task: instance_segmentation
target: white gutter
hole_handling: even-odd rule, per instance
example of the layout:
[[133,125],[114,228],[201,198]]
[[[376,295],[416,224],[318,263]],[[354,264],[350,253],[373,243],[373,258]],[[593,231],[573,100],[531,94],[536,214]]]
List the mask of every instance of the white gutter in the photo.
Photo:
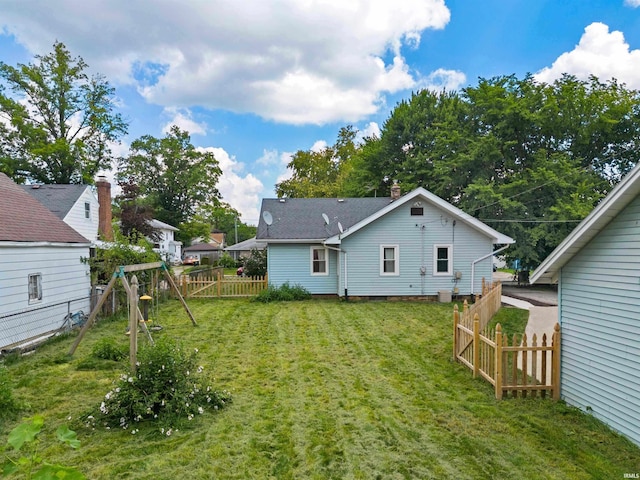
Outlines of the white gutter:
[[79,247],[85,248],[90,247],[93,243],[87,241],[86,243],[56,242],[51,242],[43,241],[33,242],[27,241],[23,242],[15,241],[0,241],[0,247],[43,247],[41,246],[50,247]]
[[481,261],[493,256],[509,247],[511,245],[507,245],[499,249],[481,257],[473,261],[472,260],[471,271],[471,294],[474,295],[474,280],[475,268],[475,264]]

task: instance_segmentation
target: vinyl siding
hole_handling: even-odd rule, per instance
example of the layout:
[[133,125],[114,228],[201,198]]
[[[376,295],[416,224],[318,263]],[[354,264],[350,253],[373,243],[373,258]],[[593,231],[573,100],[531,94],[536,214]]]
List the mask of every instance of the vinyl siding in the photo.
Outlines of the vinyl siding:
[[562,355],[561,394],[568,403],[585,409],[589,408],[595,416],[640,445],[640,198],[637,198],[562,269],[560,279],[560,314],[563,336]]
[[329,259],[328,264],[328,275],[311,275],[311,244],[269,244],[268,249],[268,264],[269,284],[276,286],[280,286],[288,281],[291,286],[298,284],[304,287],[313,294],[338,294],[338,281],[337,256],[335,251],[328,250]]
[[[44,307],[79,299],[83,300],[73,302],[72,311],[82,310],[89,314],[90,277],[88,266],[80,261],[81,257],[89,257],[89,247],[81,247],[21,246],[8,246],[0,244],[0,348],[22,340],[57,329],[62,325],[64,316],[68,313],[68,304],[48,308]],[[29,274],[41,274],[42,298],[40,302],[29,304],[28,295],[28,278]],[[17,313],[21,314],[8,317],[6,316]],[[22,312],[35,311],[31,314]]]
[[[451,218],[433,206],[423,202],[424,216],[410,216],[411,205],[403,205],[352,235],[345,238],[340,247],[347,252],[348,276],[348,294],[354,296],[408,296],[435,295],[442,290],[450,291],[457,285],[461,294],[471,294],[471,265],[473,261],[491,252],[493,248],[492,241],[461,221],[457,221],[455,227]],[[380,276],[380,245],[399,245],[399,276]],[[434,244],[445,245],[452,245],[453,266],[451,275],[434,275]],[[474,279],[474,292],[480,292],[482,277],[490,280],[492,276],[492,257],[476,263]],[[463,275],[459,281],[454,282],[454,275],[457,270]],[[425,275],[421,275],[421,266],[425,268]],[[339,289],[345,289],[342,281]]]
[[[76,230],[80,234],[92,242],[96,241],[98,235],[99,211],[99,204],[97,198],[88,186],[64,218],[64,222]],[[90,218],[85,218],[85,203],[90,203]]]

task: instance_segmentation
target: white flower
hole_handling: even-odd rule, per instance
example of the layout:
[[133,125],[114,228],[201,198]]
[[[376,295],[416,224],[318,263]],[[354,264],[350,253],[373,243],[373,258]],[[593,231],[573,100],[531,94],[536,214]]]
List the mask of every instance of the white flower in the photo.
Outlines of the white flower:
[[204,369],[204,367],[203,366],[199,366],[197,370],[198,373],[202,373]]
[[195,353],[197,354],[199,352],[198,348],[194,348]]
[[168,429],[166,433],[167,436],[170,436],[172,433],[172,429]]
[[133,379],[132,377],[128,377],[127,381],[130,383],[133,383]]
[[198,407],[198,412],[199,414],[203,414],[204,413],[204,409],[202,407]]

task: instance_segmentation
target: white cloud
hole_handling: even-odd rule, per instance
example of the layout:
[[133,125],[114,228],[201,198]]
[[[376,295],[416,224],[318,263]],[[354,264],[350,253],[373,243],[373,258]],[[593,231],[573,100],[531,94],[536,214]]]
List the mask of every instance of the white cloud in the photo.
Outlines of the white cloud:
[[[128,0],[96,0],[80,3],[75,0],[31,0],[3,4],[0,25],[33,53],[48,53],[55,38],[64,42],[73,54],[82,56],[94,70],[103,73],[111,83],[135,85],[148,101],[165,107],[188,108],[196,105],[242,113],[251,112],[267,119],[296,124],[321,124],[331,122],[355,122],[377,111],[383,103],[385,94],[416,87],[416,79],[402,55],[402,47],[417,48],[424,30],[445,28],[451,15],[443,0],[330,0],[314,2],[296,0],[225,2],[177,2],[170,0],[154,0],[153,6]],[[383,61],[390,53],[394,57],[390,64]]]
[[640,0],[625,0],[624,3],[627,6],[634,8],[640,7]]
[[171,127],[174,125],[178,126],[183,131],[187,131],[191,135],[207,135],[207,127],[205,123],[199,123],[193,120],[191,112],[187,109],[166,108],[164,113],[172,117],[165,125],[161,131],[165,134],[169,133]]
[[603,81],[614,78],[631,88],[636,89],[640,88],[640,50],[630,50],[629,46],[625,41],[623,33],[619,31],[609,32],[609,27],[603,23],[595,22],[586,27],[578,45],[572,51],[564,53],[558,57],[551,67],[544,68],[533,77],[540,82],[551,83],[565,73],[574,75],[580,79],[587,79],[590,75],[594,75]]
[[242,214],[242,221],[249,224],[257,224],[259,215],[260,195],[263,192],[264,186],[260,180],[251,173],[244,175],[244,165],[228,154],[224,149],[217,147],[197,148],[197,150],[202,151],[212,152],[219,163],[222,173],[218,183],[218,188],[224,201],[228,203]]
[[328,143],[324,140],[318,140],[311,146],[310,151],[317,153],[318,153],[324,150],[328,147]]
[[454,70],[449,70],[440,68],[431,73],[420,81],[422,88],[440,91],[440,90],[453,91],[457,90],[466,83],[466,77],[464,73]]
[[376,137],[381,137],[381,130],[377,122],[369,122],[365,128],[359,131],[356,139],[360,144],[365,138]]

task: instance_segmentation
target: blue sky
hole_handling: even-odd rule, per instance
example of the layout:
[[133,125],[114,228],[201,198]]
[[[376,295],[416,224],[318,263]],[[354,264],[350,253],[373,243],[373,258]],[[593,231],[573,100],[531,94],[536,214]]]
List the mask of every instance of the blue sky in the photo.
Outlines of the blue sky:
[[420,88],[457,89],[476,84],[479,77],[533,73],[540,81],[551,81],[565,72],[586,79],[591,73],[603,79],[614,77],[631,88],[640,89],[640,0],[501,0],[245,0],[173,1],[133,2],[129,0],[3,0],[0,4],[0,60],[11,65],[33,61],[33,55],[49,53],[55,40],[63,42],[74,56],[81,56],[93,72],[101,74],[115,87],[120,111],[130,123],[129,134],[114,150],[125,156],[130,142],[146,133],[160,138],[173,123],[189,131],[194,145],[214,152],[224,170],[219,185],[224,200],[240,211],[245,222],[256,223],[261,199],[274,196],[274,184],[288,175],[286,167],[292,153],[334,143],[339,128],[350,124],[366,134],[375,134],[398,102]]

